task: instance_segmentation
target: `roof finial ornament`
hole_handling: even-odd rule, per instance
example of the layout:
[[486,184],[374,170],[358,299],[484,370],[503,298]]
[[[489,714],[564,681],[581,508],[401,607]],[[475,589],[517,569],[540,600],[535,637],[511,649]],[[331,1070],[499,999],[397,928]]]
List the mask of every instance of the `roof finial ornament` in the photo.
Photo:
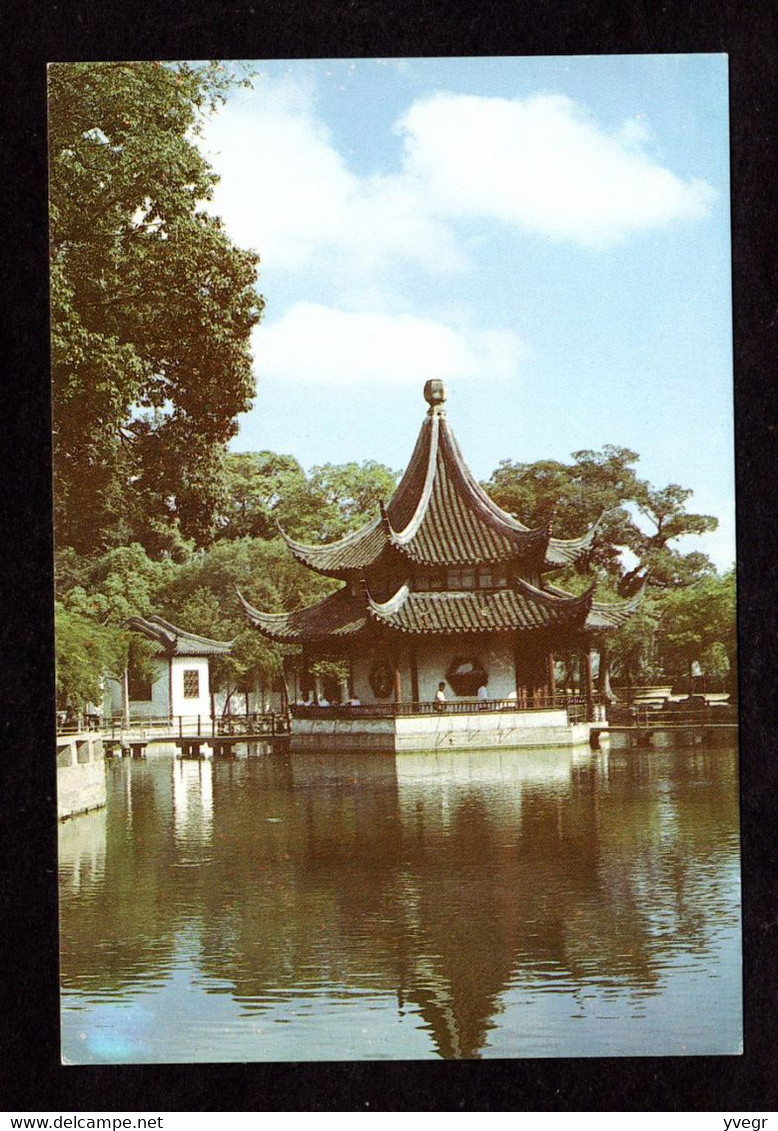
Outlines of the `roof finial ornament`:
[[424,395],[425,399],[430,406],[430,413],[439,412],[444,412],[443,405],[447,398],[447,390],[444,382],[440,379],[431,379],[426,382],[424,388]]

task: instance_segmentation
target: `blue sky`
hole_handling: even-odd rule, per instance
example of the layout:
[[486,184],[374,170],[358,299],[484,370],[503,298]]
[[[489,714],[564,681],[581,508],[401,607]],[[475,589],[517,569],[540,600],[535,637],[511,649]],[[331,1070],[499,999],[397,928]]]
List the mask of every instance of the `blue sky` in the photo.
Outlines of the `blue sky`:
[[500,460],[568,459],[572,451],[616,443],[640,452],[639,473],[658,487],[676,481],[695,490],[689,507],[720,518],[717,534],[680,543],[679,548],[703,548],[721,569],[734,563],[734,521],[727,57],[696,55],[508,58],[256,61],[253,90],[238,89],[207,126],[202,145],[220,178],[213,205],[235,242],[259,251],[266,315],[253,340],[258,388],[254,409],[242,419],[234,450],[269,449],[292,454],[307,468],[318,463],[377,459],[398,470],[406,465],[424,412],[422,385],[429,376],[447,380],[449,416],[475,475],[486,480]]

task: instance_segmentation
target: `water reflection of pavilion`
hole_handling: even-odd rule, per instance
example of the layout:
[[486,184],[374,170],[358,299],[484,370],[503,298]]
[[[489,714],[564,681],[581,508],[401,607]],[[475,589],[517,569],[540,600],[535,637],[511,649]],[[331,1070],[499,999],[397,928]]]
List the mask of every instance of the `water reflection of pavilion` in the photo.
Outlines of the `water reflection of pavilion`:
[[[704,946],[707,910],[724,905],[715,863],[730,854],[736,774],[728,755],[680,759],[654,751],[649,757],[612,758],[609,766],[598,756],[496,751],[480,754],[430,757],[315,755],[212,765],[211,837],[179,840],[194,811],[204,815],[202,783],[192,780],[185,818],[158,823],[142,804],[154,804],[154,791],[133,790],[134,819],[145,852],[162,861],[157,890],[122,902],[123,928],[135,945],[134,963],[154,965],[180,923],[199,924],[199,965],[206,976],[230,982],[243,1012],[261,1011],[280,1000],[333,992],[395,994],[401,1010],[420,1016],[441,1057],[476,1057],[483,1050],[509,988],[521,985],[542,993],[555,987],[588,984],[615,993],[657,991],[669,957]],[[104,940],[113,941],[118,899],[128,891],[128,868],[140,846],[109,831],[102,899],[89,901],[88,919],[65,916],[67,931],[85,931],[84,945],[67,949],[70,985],[119,977],[118,963],[105,964]],[[167,778],[171,801],[176,779]]]

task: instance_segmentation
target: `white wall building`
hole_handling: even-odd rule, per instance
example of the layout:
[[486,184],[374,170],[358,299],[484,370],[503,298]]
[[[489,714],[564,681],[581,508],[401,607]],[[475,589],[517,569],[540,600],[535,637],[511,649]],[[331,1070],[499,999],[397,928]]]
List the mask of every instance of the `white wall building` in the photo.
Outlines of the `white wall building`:
[[158,653],[151,661],[152,674],[150,679],[140,679],[130,673],[126,681],[111,678],[107,681],[112,716],[126,714],[125,698],[129,699],[129,714],[132,719],[159,719],[181,716],[210,718],[213,709],[219,714],[224,706],[224,694],[212,696],[210,664],[213,657],[229,653],[233,643],[217,641],[186,632],[157,616],[147,618],[133,617],[127,626],[158,645]]

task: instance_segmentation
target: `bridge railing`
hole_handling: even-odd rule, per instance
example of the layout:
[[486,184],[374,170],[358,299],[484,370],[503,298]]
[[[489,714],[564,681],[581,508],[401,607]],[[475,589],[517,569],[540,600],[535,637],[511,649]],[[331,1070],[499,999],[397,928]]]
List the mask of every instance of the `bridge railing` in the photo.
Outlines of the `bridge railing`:
[[682,706],[653,707],[637,707],[609,706],[607,710],[607,723],[612,726],[654,728],[689,725],[690,726],[724,724],[732,724],[738,722],[738,714],[736,706],[728,704],[715,704],[701,707],[686,708]]
[[63,737],[84,732],[89,729],[100,732],[103,737],[112,741],[121,741],[126,738],[138,741],[146,741],[152,739],[184,737],[190,738],[201,737],[205,739],[223,736],[263,734],[284,734],[288,728],[286,716],[273,712],[254,712],[247,715],[179,715],[151,716],[127,720],[120,716],[107,720],[100,720],[92,727],[57,725],[57,737]]

